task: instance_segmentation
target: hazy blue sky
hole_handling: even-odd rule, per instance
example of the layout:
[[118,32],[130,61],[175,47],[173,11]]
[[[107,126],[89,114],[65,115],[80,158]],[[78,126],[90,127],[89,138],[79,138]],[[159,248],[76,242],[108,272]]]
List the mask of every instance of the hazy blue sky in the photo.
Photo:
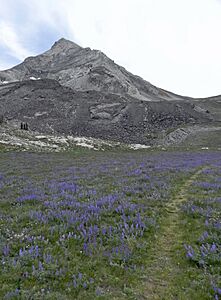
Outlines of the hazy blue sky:
[[130,71],[140,76],[154,84],[165,89],[184,95],[199,97],[221,94],[221,0],[0,0],[0,69],[6,69],[22,61],[25,57],[38,54],[50,48],[55,41],[62,37],[68,38],[82,46],[101,50],[116,62],[125,67]]

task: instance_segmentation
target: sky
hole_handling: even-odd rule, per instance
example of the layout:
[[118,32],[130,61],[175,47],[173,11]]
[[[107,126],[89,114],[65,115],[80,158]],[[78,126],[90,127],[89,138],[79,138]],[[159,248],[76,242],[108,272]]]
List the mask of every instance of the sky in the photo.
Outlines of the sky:
[[26,57],[39,54],[49,49],[55,41],[63,37],[69,39],[82,46],[100,50],[116,62],[131,72],[142,77],[146,80],[157,86],[178,94],[195,97],[205,97],[221,94],[221,0],[0,0],[0,70],[9,68],[23,61]]

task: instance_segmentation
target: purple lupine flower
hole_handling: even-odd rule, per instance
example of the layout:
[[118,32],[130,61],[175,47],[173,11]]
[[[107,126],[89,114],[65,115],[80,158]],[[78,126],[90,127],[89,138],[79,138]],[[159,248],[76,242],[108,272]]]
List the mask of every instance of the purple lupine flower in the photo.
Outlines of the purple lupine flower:
[[32,265],[32,272],[35,272],[36,269],[34,265]]
[[39,261],[38,266],[39,271],[43,271],[44,269],[41,261]]
[[221,288],[213,287],[214,291],[219,295],[221,295]]
[[193,248],[191,247],[193,246],[188,245],[184,245],[184,246],[186,250],[186,254],[187,258],[192,259],[194,258],[195,253]]
[[77,288],[77,282],[74,278],[73,283],[74,288]]
[[19,256],[22,257],[23,255],[23,249],[21,247],[19,251]]
[[216,252],[217,248],[216,244],[214,243],[213,243],[210,249],[210,251],[213,252],[211,253]]
[[10,250],[9,245],[5,245],[4,244],[3,249],[2,251],[4,256],[9,256]]

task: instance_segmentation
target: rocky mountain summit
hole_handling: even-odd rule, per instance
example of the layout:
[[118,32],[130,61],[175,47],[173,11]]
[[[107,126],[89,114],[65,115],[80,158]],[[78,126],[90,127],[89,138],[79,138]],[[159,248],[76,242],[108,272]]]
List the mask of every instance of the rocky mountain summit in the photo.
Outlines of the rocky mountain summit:
[[182,99],[182,97],[159,89],[137,76],[135,76],[116,64],[104,54],[100,51],[87,48],[83,48],[74,43],[62,38],[53,45],[51,49],[42,54],[35,57],[27,57],[24,62],[13,68],[0,73],[0,80],[3,82],[20,81],[32,79],[52,79],[57,81],[62,85],[70,87],[77,91],[84,91],[93,90],[101,92],[118,94],[121,95],[129,95],[139,100],[150,101],[164,99]]
[[220,123],[220,96],[206,99],[196,99],[180,96],[156,87],[143,79],[134,75],[115,63],[100,51],[83,48],[72,42],[65,39],[61,39],[53,45],[51,49],[35,57],[28,57],[20,64],[8,70],[0,71],[0,117],[9,124],[14,123],[19,127],[21,122],[28,122],[30,130],[47,134],[58,134],[91,137],[127,143],[139,143],[149,145],[156,144],[158,140],[162,140],[181,127],[208,126]]

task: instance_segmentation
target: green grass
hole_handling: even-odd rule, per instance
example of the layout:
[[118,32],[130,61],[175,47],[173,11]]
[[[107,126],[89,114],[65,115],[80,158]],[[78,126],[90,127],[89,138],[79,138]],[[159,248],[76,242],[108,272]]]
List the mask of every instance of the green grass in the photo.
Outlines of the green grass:
[[[181,207],[186,203],[190,203],[194,197],[201,201],[205,198],[204,189],[193,186],[197,180],[211,180],[215,179],[201,174],[203,166],[186,171],[174,168],[164,170],[152,168],[161,158],[165,162],[158,153],[142,152],[138,154],[117,152],[97,153],[90,151],[80,151],[75,153],[42,154],[29,154],[16,154],[13,161],[9,153],[0,156],[1,172],[5,177],[6,184],[1,188],[0,213],[0,251],[4,244],[10,244],[10,259],[16,256],[20,249],[28,245],[26,237],[35,236],[34,245],[38,245],[45,255],[49,254],[57,260],[49,263],[44,270],[33,273],[32,266],[38,267],[38,259],[23,258],[13,267],[6,262],[0,272],[0,279],[2,283],[0,294],[1,300],[9,292],[17,288],[21,290],[21,294],[10,299],[161,299],[174,299],[213,299],[210,280],[213,275],[211,270],[201,268],[194,262],[187,259],[185,253],[184,244],[197,245],[198,239],[204,230],[205,217],[187,214]],[[20,204],[16,199],[30,189],[33,194],[36,189],[43,189],[51,202],[55,193],[50,191],[48,184],[51,180],[74,181],[85,190],[96,189],[97,193],[96,199],[105,195],[110,195],[117,192],[122,193],[123,188],[134,188],[124,193],[125,201],[118,203],[122,205],[129,203],[138,205],[141,218],[150,218],[154,220],[153,226],[148,223],[143,235],[135,238],[131,235],[124,239],[124,243],[132,251],[129,259],[124,260],[119,254],[110,259],[103,255],[104,251],[119,245],[119,236],[115,233],[112,239],[104,237],[102,245],[98,243],[91,256],[85,254],[82,250],[82,239],[68,239],[60,240],[62,236],[77,228],[65,228],[66,222],[59,219],[50,220],[46,223],[40,223],[30,218],[30,211],[39,211],[46,213],[50,210],[44,206],[43,202],[32,200]],[[111,208],[101,214],[99,220],[93,219],[89,225],[98,225],[102,227],[120,225],[122,214]],[[70,283],[72,276],[81,272],[84,280],[75,289]],[[165,186],[157,185],[153,192],[160,192],[156,199],[151,192],[151,184],[164,181],[169,183]],[[80,203],[90,203],[92,198],[78,195]],[[128,170],[143,169],[140,175],[129,175]],[[124,212],[126,216],[133,217],[135,213],[127,208]],[[216,204],[215,210],[220,218],[220,206]],[[66,197],[59,194],[58,202]],[[180,162],[183,163],[183,156],[179,155]],[[82,287],[83,282],[88,284],[86,288]],[[171,160],[176,159],[173,153]],[[164,195],[166,187],[169,191]],[[72,212],[72,208],[68,207],[68,211]],[[151,175],[150,180],[145,175]],[[219,190],[215,195],[220,196]],[[61,274],[54,275],[61,270]],[[70,172],[70,167],[75,170]],[[219,177],[217,173],[215,178]]]

